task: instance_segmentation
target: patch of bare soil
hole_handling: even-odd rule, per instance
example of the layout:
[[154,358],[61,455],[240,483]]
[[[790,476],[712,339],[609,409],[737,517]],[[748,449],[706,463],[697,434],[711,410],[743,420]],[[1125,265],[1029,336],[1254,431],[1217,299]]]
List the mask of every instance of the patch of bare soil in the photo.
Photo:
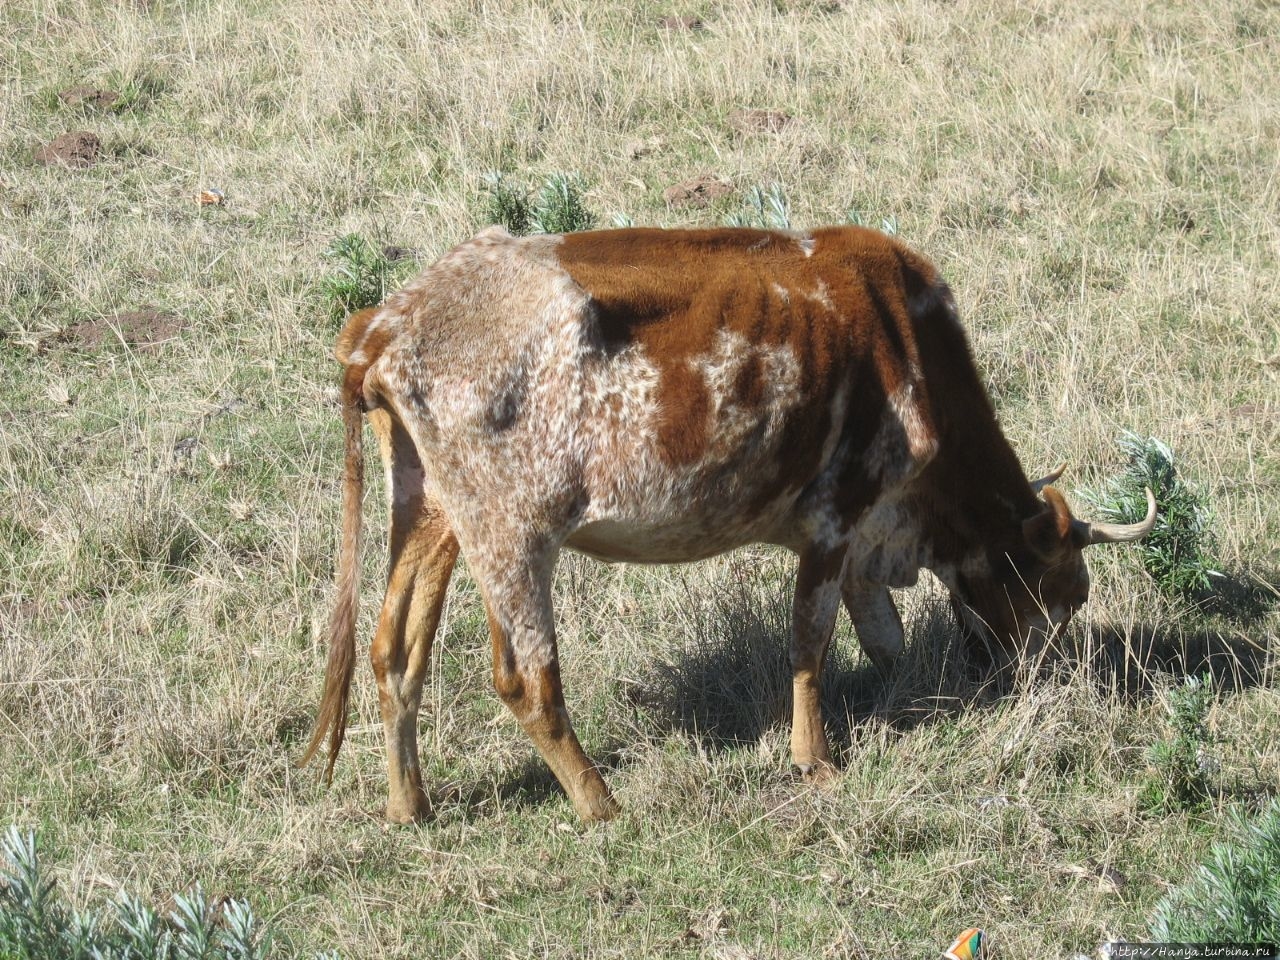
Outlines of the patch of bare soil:
[[736,130],[743,133],[766,133],[777,134],[790,126],[794,119],[791,115],[783,111],[759,109],[740,109],[732,112],[729,117],[729,124]]
[[699,208],[706,207],[712,200],[732,193],[735,187],[729,182],[710,174],[703,174],[667,188],[663,191],[663,198],[667,205],[674,208],[686,207]]
[[87,131],[79,131],[62,134],[35,150],[34,156],[36,161],[48,165],[60,165],[73,168],[88,168],[95,164],[101,149],[101,142],[95,134]]
[[144,309],[76,323],[63,330],[56,339],[77,348],[92,351],[121,341],[139,350],[150,350],[176,338],[186,327],[185,321],[176,315],[153,309]]
[[629,141],[624,145],[623,152],[624,156],[632,160],[637,160],[649,155],[665,147],[665,139],[658,136],[652,136],[646,139],[637,139]]
[[59,99],[69,107],[84,107],[104,111],[110,111],[120,99],[120,94],[115,91],[98,88],[88,85],[77,85],[62,91],[58,95]]

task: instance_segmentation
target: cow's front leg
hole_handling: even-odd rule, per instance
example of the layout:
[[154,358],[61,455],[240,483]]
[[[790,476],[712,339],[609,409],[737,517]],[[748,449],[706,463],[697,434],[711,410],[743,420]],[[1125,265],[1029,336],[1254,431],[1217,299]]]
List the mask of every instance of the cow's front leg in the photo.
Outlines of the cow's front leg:
[[793,628],[790,658],[793,674],[793,718],[791,740],[793,762],[809,780],[826,781],[834,772],[822,716],[820,692],[822,671],[833,630],[841,594],[841,580],[845,551],[841,549],[826,549],[811,545],[801,552],[793,610]]
[[885,674],[890,673],[898,656],[902,653],[904,646],[904,633],[902,621],[887,587],[846,576],[842,590],[844,603],[854,625],[860,645],[877,668]]
[[611,819],[619,810],[602,777],[583,750],[571,724],[565,705],[558,661],[551,596],[551,578],[555,553],[532,552],[509,559],[511,564],[485,563],[490,569],[477,575],[485,598],[493,645],[493,675],[496,692],[515,716],[565,790],[579,816],[586,820]]
[[382,410],[372,411],[369,419],[379,439],[389,476],[391,564],[387,589],[370,655],[377,682],[386,745],[389,788],[386,817],[393,822],[408,823],[423,819],[429,812],[429,803],[422,781],[418,751],[417,728],[422,689],[445,597],[458,552],[458,542],[440,505],[425,492],[419,458],[404,428]]

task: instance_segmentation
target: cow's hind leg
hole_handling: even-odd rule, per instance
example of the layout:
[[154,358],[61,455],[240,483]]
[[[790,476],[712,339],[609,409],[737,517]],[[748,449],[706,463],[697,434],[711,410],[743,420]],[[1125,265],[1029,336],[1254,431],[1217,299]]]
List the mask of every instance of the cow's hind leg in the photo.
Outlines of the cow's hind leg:
[[618,808],[601,776],[583,750],[571,724],[564,702],[555,636],[551,584],[555,556],[553,551],[535,549],[502,557],[468,557],[485,597],[493,645],[493,675],[496,692],[516,717],[568,795],[577,813],[585,820],[606,820],[615,815]]
[[423,685],[445,597],[458,552],[458,542],[439,504],[423,490],[423,473],[416,449],[402,425],[385,411],[376,409],[369,414],[387,467],[390,502],[390,568],[388,585],[371,651],[385,733],[389,783],[387,819],[405,824],[419,820],[429,814],[429,803],[422,782],[417,743],[417,725]]
[[833,550],[810,546],[801,552],[793,610],[793,630],[790,657],[793,674],[793,716],[791,740],[793,762],[808,780],[823,781],[829,779],[834,772],[821,710],[820,693],[822,672],[840,601],[844,549]]

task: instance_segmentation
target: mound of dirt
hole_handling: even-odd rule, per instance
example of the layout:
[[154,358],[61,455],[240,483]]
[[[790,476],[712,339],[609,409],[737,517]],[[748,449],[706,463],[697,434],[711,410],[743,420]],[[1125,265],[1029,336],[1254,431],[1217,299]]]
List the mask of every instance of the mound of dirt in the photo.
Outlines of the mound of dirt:
[[58,94],[59,99],[69,107],[87,107],[103,111],[110,111],[120,99],[120,94],[115,91],[102,89],[86,85],[78,85],[62,91]]
[[732,193],[734,189],[732,184],[713,175],[703,174],[681,183],[670,186],[663,191],[663,198],[667,205],[674,208],[685,207],[701,208],[707,206],[712,200]]
[[729,117],[729,123],[736,130],[743,133],[779,133],[789,126],[795,118],[783,111],[759,109],[740,109],[732,112]]
[[704,23],[699,17],[692,15],[684,15],[682,16],[664,16],[658,20],[658,26],[662,29],[672,31],[688,31],[692,32],[704,30]]
[[186,327],[185,321],[178,316],[155,309],[144,309],[76,323],[64,329],[57,339],[77,348],[92,351],[122,341],[130,346],[143,351],[150,350],[177,337]]
[[101,149],[101,142],[95,134],[87,131],[79,131],[62,134],[35,150],[34,157],[36,161],[48,165],[58,165],[75,168],[88,168],[95,164]]

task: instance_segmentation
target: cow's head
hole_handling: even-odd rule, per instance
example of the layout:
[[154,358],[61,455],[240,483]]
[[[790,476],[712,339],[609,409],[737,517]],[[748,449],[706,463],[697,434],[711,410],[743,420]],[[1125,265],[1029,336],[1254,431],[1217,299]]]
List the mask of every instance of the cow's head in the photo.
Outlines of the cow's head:
[[1127,525],[1091,523],[1075,518],[1062,495],[1049,485],[1061,475],[1063,467],[1031,485],[1040,496],[1042,511],[1023,521],[1012,542],[988,553],[985,564],[976,564],[956,574],[951,600],[965,634],[971,652],[1002,655],[1018,652],[1034,653],[1053,640],[1088,598],[1090,579],[1082,551],[1093,544],[1135,541],[1149,534],[1156,522],[1156,502],[1149,488],[1146,493],[1149,508],[1143,521]]

